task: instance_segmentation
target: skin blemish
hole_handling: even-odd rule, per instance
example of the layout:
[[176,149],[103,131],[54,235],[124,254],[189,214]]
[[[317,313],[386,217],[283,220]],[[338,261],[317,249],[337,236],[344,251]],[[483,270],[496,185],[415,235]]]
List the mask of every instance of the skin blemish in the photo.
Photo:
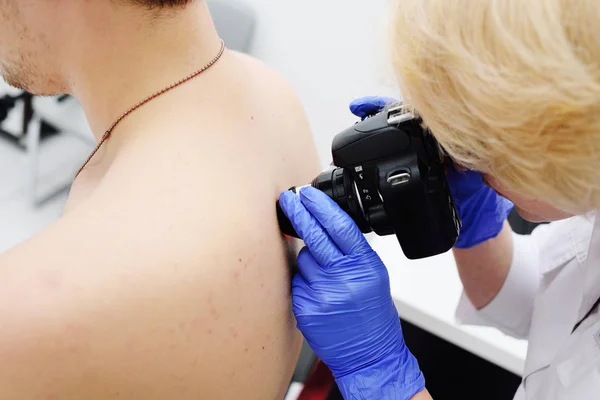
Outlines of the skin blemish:
[[44,287],[53,291],[59,290],[62,286],[62,281],[60,275],[53,271],[45,271],[40,274],[40,281]]
[[170,378],[171,378],[176,381],[179,382],[185,381],[185,377],[179,374],[169,374]]
[[73,355],[77,355],[80,351],[81,350],[79,346],[73,345],[71,345],[67,347],[67,351],[71,354]]
[[234,277],[237,281],[239,279],[241,275],[240,271],[236,270],[235,272],[234,270]]
[[197,328],[201,327],[203,323],[202,318],[198,316],[199,317],[195,317],[192,322],[192,326],[193,328]]
[[265,350],[265,346],[262,346],[262,350]]
[[209,329],[208,332],[208,334],[212,334],[213,333],[212,329]]
[[208,300],[209,310],[212,317],[216,320],[218,320],[220,317],[217,309],[214,305],[212,291],[208,296]]
[[247,352],[250,350],[247,348],[245,348],[244,351]]
[[237,338],[239,335],[239,331],[235,328],[230,328],[230,332],[233,338]]
[[239,258],[238,261],[240,263],[242,263],[242,258]]
[[251,120],[254,121],[254,116],[251,116]]

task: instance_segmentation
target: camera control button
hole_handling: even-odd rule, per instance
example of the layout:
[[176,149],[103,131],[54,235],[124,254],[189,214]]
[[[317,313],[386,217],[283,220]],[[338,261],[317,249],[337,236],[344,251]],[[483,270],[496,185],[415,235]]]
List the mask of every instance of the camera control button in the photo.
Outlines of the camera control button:
[[390,186],[394,187],[402,185],[410,182],[411,177],[410,173],[406,172],[400,172],[402,173],[398,173],[394,174],[387,179],[387,183],[391,185]]

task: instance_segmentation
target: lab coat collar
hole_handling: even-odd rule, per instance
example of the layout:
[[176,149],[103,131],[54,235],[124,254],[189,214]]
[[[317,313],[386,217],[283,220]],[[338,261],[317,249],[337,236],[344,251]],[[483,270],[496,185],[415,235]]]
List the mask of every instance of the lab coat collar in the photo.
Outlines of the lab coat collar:
[[[597,242],[596,247],[600,244],[600,221],[596,221],[596,211],[585,214],[585,218],[579,219],[577,225],[570,224],[570,230],[565,233],[565,240],[568,241],[567,246],[555,246],[551,248],[545,248],[544,262],[541,265],[541,273],[544,275],[553,272],[558,268],[565,266],[571,260],[576,259],[580,266],[585,266],[594,240]],[[596,237],[591,241],[589,231],[591,228],[594,232]]]
[[584,280],[584,286],[582,300],[579,311],[579,317],[578,321],[587,313],[600,296],[600,219],[595,218],[595,224],[590,243],[586,261],[585,263]]
[[[543,261],[541,265],[543,291],[545,295],[537,298],[529,337],[530,341],[525,368],[525,385],[528,376],[544,369],[549,365],[562,345],[569,337],[574,326],[588,311],[584,306],[594,302],[600,293],[600,269],[597,264],[600,259],[600,228],[596,222],[595,214],[589,214],[582,218],[578,218],[565,225],[569,228],[564,233],[563,241],[544,248],[542,253]],[[563,270],[568,264],[569,268]]]

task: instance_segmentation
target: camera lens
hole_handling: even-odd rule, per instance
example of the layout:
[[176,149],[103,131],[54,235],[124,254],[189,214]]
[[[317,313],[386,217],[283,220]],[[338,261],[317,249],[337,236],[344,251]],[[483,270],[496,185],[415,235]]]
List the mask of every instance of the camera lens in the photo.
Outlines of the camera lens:
[[[318,189],[326,194],[335,201],[337,202],[337,198],[336,194],[340,194],[340,190],[343,194],[344,181],[343,174],[343,169],[339,168],[330,169],[322,173],[318,176],[312,181],[311,186]],[[339,187],[342,187],[341,191]]]
[[[322,173],[313,180],[311,186],[323,192],[334,201],[352,218],[363,233],[368,233],[373,231],[365,217],[363,209],[356,191],[356,187],[350,173],[342,168],[333,168]],[[299,237],[291,223],[284,213],[278,201],[276,202],[276,208],[280,229],[284,234],[294,237]],[[289,189],[297,194],[297,188],[294,187]]]
[[372,230],[364,216],[364,214],[351,174],[342,168],[335,168],[324,172],[313,180],[312,186],[328,195],[333,200],[354,220],[363,233],[370,233]]

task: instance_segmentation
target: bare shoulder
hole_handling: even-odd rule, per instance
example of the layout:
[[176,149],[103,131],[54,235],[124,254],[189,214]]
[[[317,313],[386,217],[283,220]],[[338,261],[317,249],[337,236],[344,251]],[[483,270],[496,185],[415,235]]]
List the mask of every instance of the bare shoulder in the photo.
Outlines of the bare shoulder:
[[[238,52],[230,51],[230,57],[233,66],[234,64],[239,68],[244,69],[248,74],[252,75],[254,79],[248,81],[262,86],[267,83],[267,94],[270,90],[274,94],[288,97],[291,101],[295,101],[295,96],[294,89],[284,77],[274,69],[258,59],[252,56]],[[260,94],[264,95],[265,91]]]
[[318,169],[312,138],[302,107],[287,83],[258,62],[242,57],[200,88],[190,87],[150,105],[148,110],[159,116],[118,157],[92,195],[50,228],[0,259],[0,371],[0,398],[38,398],[43,397],[104,399],[219,398],[280,399],[294,369],[300,339],[290,307],[290,274],[284,244],[277,225],[274,205],[279,191],[312,178]]
[[[311,179],[318,170],[318,159],[311,130],[304,107],[295,90],[282,75],[256,58],[231,51],[228,67],[223,78],[223,85],[233,89],[225,93],[228,103],[232,102],[239,107],[240,117],[234,123],[250,120],[250,124],[259,131],[255,136],[249,136],[249,140],[259,140],[263,149],[262,154],[276,158],[281,162],[276,167],[280,172],[286,171],[300,180]],[[230,95],[235,92],[235,96]]]

